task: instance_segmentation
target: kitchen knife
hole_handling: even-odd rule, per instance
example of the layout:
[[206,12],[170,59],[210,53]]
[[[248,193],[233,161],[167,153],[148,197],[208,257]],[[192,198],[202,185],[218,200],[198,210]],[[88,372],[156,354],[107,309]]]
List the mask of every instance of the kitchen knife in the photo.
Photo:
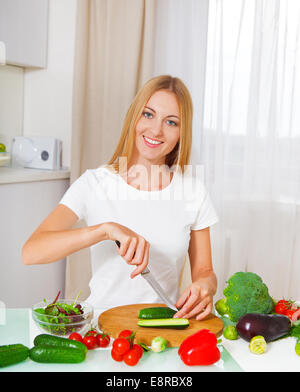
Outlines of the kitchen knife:
[[[148,283],[154,290],[167,306],[177,312],[178,310],[172,302],[159,284],[156,280],[153,275],[150,271],[148,267],[146,267],[141,273],[141,275]],[[120,247],[120,243],[119,241],[115,241],[118,247]]]

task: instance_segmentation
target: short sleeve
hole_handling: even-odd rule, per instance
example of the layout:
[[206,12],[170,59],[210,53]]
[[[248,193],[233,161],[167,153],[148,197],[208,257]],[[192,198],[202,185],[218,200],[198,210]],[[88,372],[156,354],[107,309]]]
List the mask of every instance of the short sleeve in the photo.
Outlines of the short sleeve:
[[209,193],[205,187],[204,188],[204,195],[202,198],[196,218],[194,222],[191,226],[191,230],[200,230],[213,225],[214,224],[218,222],[218,217],[214,207],[211,200]]
[[87,171],[81,175],[78,179],[74,181],[65,193],[59,203],[64,205],[71,209],[78,217],[80,219],[84,219],[86,214],[86,199],[88,194],[88,190]]

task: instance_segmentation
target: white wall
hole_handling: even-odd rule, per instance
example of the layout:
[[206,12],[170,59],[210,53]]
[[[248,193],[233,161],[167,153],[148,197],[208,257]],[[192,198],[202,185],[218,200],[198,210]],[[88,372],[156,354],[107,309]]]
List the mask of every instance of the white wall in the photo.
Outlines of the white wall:
[[24,72],[22,68],[6,65],[0,65],[0,143],[5,143],[8,152],[11,150],[11,141],[14,136],[22,135],[23,123],[23,96],[24,92],[23,90]]
[[49,0],[48,59],[47,69],[38,70],[26,68],[24,74],[24,123],[23,134],[26,136],[36,135],[41,136],[53,136],[63,141],[63,166],[70,167],[72,123],[72,96],[75,31],[77,0]]

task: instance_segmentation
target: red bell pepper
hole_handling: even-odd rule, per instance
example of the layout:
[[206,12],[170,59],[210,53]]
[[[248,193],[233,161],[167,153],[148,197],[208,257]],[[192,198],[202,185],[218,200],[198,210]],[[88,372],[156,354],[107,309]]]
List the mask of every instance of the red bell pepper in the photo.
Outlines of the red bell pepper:
[[186,338],[181,344],[179,348],[178,353],[181,359],[185,364],[189,366],[200,365],[210,365],[216,362],[220,359],[221,355],[219,350],[217,346],[217,340],[216,335],[207,329],[203,329]]

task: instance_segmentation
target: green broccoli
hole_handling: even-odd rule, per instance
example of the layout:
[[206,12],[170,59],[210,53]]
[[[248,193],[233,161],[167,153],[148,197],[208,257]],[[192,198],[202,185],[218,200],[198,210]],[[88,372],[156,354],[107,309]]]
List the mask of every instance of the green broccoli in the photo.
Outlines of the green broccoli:
[[250,313],[271,313],[273,309],[273,302],[272,298],[269,294],[267,286],[263,282],[260,276],[251,272],[238,272],[233,275],[230,278],[227,282],[228,284],[223,293],[225,297],[226,312],[230,320],[236,322],[245,314]]

